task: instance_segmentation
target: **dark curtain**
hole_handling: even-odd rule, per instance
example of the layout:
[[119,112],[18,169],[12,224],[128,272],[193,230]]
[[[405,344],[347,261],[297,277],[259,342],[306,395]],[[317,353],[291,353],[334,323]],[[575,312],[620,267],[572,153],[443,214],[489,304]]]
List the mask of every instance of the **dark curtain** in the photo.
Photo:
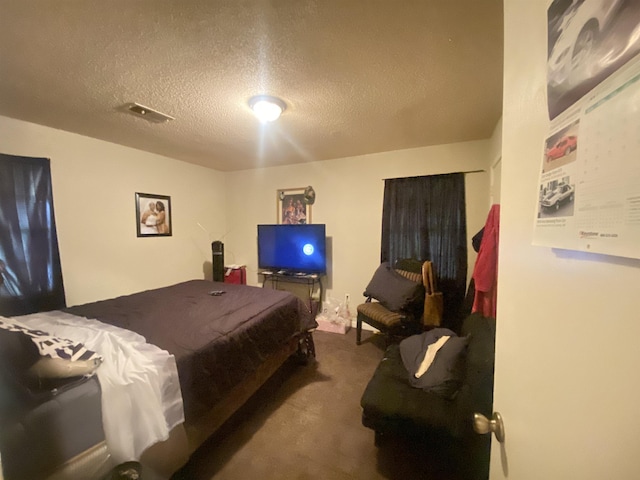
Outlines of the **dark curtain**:
[[383,208],[381,261],[393,264],[397,259],[408,258],[433,261],[439,290],[443,291],[444,303],[444,325],[457,331],[461,320],[461,311],[466,291],[467,261],[466,219],[464,173],[448,174],[385,180]]
[[9,316],[58,309],[66,306],[55,224],[49,159],[22,157],[0,154],[0,315]]

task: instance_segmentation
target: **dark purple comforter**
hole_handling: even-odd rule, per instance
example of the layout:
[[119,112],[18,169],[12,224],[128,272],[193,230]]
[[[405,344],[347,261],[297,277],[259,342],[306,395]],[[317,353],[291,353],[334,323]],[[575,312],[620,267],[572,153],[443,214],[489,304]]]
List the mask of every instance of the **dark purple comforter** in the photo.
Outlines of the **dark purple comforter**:
[[[176,359],[187,420],[194,418],[210,408],[232,388],[257,369],[268,356],[278,350],[295,334],[315,326],[303,302],[288,292],[241,285],[219,283],[202,280],[193,280],[172,286],[65,309],[68,313],[94,319],[139,333],[149,342],[173,354]],[[218,296],[208,295],[213,290],[224,290],[225,294]]]

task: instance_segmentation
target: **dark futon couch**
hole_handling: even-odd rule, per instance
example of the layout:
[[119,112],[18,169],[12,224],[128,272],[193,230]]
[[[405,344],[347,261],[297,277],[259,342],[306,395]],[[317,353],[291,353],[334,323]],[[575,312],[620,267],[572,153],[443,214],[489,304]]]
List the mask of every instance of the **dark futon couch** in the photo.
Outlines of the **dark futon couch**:
[[451,458],[463,478],[482,479],[488,477],[490,436],[473,433],[472,422],[474,413],[478,412],[490,418],[492,413],[495,333],[495,320],[483,317],[478,314],[472,314],[464,320],[460,334],[468,339],[466,351],[459,361],[461,383],[454,393],[448,397],[411,386],[408,372],[403,363],[398,343],[388,347],[383,358],[365,390],[361,400],[363,425],[374,430],[376,445],[380,445],[384,438],[390,434],[410,435],[436,441],[439,445],[448,445]]

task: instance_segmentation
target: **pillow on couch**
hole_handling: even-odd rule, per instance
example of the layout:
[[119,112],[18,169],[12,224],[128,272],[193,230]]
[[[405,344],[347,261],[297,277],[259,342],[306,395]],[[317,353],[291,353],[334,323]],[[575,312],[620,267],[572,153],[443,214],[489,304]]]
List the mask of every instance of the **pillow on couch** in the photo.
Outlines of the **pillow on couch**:
[[378,300],[384,307],[393,312],[411,312],[417,309],[416,307],[424,304],[425,290],[422,284],[408,279],[397,272],[390,266],[388,262],[383,262],[377,269],[365,290],[364,295]]
[[[403,363],[408,372],[409,382],[415,387],[448,398],[453,398],[461,387],[464,371],[462,367],[468,341],[467,337],[459,337],[451,330],[444,328],[435,328],[421,334],[409,337],[401,341],[399,347]],[[436,343],[443,336],[450,337],[437,352],[433,361],[424,374],[418,378],[414,377],[425,357],[429,345]]]
[[63,389],[69,388],[86,378],[93,373],[102,360],[99,356],[92,360],[86,360],[74,361],[48,357],[42,355],[32,337],[26,333],[9,326],[11,320],[0,317],[0,383],[0,424],[22,412],[42,403]]
[[37,376],[40,378],[68,378],[92,374],[101,363],[100,357],[89,360],[80,360],[74,361],[57,358],[44,357],[40,357],[38,361],[29,369],[29,373]]
[[18,374],[26,372],[31,366],[37,362],[40,357],[37,347],[27,336],[20,332],[11,331],[0,328],[0,361],[6,369]]
[[88,349],[81,343],[62,338],[56,337],[40,330],[30,328],[26,325],[12,318],[0,317],[0,339],[3,352],[2,359],[5,364],[14,367],[20,366],[20,375],[28,370],[29,374],[36,375],[41,378],[67,378],[92,374],[102,361],[100,355]]

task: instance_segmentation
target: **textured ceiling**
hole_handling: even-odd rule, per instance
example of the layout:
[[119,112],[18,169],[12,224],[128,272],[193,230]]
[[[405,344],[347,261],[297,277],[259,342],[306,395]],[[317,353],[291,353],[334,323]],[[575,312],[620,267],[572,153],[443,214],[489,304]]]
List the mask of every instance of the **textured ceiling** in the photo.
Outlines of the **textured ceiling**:
[[[178,0],[174,1],[152,0],[0,0],[0,114],[228,171],[298,163],[490,137],[502,111],[503,0]],[[264,93],[277,96],[287,102],[287,110],[277,122],[263,126],[252,116],[246,103],[251,96]],[[137,102],[175,117],[173,121],[156,125],[123,111],[123,105]]]

